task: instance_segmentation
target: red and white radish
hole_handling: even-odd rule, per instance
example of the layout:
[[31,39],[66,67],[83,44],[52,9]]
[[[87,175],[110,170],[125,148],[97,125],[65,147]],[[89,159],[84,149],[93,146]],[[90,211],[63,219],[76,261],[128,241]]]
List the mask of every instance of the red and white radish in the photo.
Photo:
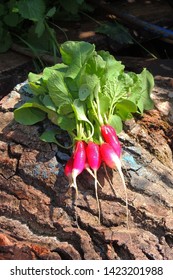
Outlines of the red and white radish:
[[109,143],[112,147],[118,156],[119,158],[121,154],[121,146],[117,135],[115,130],[112,126],[108,125],[102,125],[101,128],[101,132],[102,136],[106,143]]
[[101,162],[101,158],[100,149],[99,145],[91,141],[87,144],[86,151],[87,160],[89,167],[93,170],[94,174],[95,182],[95,191],[97,203],[98,210],[99,216],[99,223],[100,221],[100,211],[98,195],[97,184],[98,186],[97,173],[98,169],[100,168]]
[[[78,195],[78,189],[76,179],[79,174],[81,174],[85,167],[86,161],[86,154],[85,150],[86,144],[84,141],[77,141],[75,145],[74,151],[71,157],[67,162],[65,166],[64,172],[67,177],[68,177],[70,186],[75,188],[76,193],[75,202],[77,201]],[[78,226],[77,215],[77,207],[75,204],[75,213],[77,226],[80,227]]]
[[72,186],[75,188],[76,192],[77,197],[78,195],[78,190],[77,186],[76,179],[79,174],[81,174],[85,167],[86,159],[85,145],[84,141],[77,141],[76,143],[74,152],[73,157],[73,161],[72,176],[72,182],[73,180]]

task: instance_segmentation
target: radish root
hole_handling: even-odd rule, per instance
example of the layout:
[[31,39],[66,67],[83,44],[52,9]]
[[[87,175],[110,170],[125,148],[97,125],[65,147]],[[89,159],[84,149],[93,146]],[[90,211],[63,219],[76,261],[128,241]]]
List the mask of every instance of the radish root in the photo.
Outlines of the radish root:
[[101,187],[99,188],[103,188],[103,187],[98,180],[97,177],[95,178],[95,175],[89,167],[86,168],[86,169],[91,176],[95,179],[97,180],[97,184]]
[[73,180],[71,184],[70,183],[70,187],[74,188],[75,190],[75,195],[74,204],[75,218],[77,227],[80,228],[78,222],[78,216],[77,211],[78,207],[77,206],[78,196],[79,196],[77,184],[76,179],[76,177],[73,177]]
[[98,171],[94,170],[95,182],[95,192],[97,204],[98,214],[99,225],[100,224],[101,218],[101,213],[99,200],[98,195],[98,187],[97,189],[98,183],[97,176],[97,172]]

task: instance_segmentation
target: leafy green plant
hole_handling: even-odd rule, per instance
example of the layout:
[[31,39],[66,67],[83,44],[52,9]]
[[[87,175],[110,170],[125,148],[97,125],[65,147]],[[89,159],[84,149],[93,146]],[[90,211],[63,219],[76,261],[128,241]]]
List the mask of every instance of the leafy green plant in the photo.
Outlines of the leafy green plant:
[[120,24],[116,22],[107,22],[100,24],[100,26],[95,31],[106,35],[112,39],[116,41],[120,44],[133,44],[132,36],[131,36],[129,32],[125,27]]
[[0,52],[5,52],[11,47],[12,43],[17,40],[23,43],[33,51],[33,48],[38,54],[41,52],[49,52],[55,56],[59,50],[59,45],[56,36],[55,30],[50,27],[50,20],[60,20],[62,14],[64,18],[68,18],[68,15],[74,16],[77,15],[80,9],[89,9],[90,6],[86,4],[84,0],[75,0],[71,1],[61,0],[52,1],[42,0],[4,0],[3,3],[0,3]]
[[[22,0],[17,1],[13,0],[8,0],[4,4],[0,4],[0,21],[1,19],[0,28],[0,52],[4,52],[8,50],[13,42],[14,38],[21,38],[23,43],[25,42],[40,50],[51,51],[52,46],[52,42],[56,43],[56,48],[57,46],[56,38],[53,29],[50,28],[47,23],[47,19],[53,16],[56,11],[55,6],[48,10],[47,9],[46,5],[44,0],[30,1]],[[54,42],[49,34],[51,32],[54,39]],[[40,42],[40,44],[37,43]]]
[[95,31],[106,35],[112,39],[120,44],[133,44],[135,43],[137,45],[152,57],[156,59],[158,58],[150,51],[146,48],[137,40],[132,36],[126,27],[116,21],[112,22],[99,23],[99,27]]
[[93,7],[84,0],[70,0],[72,1],[66,0],[57,0],[59,1],[54,1],[56,2],[56,6],[57,8],[56,13],[54,18],[58,20],[73,20],[78,19],[80,18],[79,13],[80,15],[80,11],[85,11],[89,12],[93,11]]
[[[153,108],[153,103],[150,97],[150,93],[154,84],[153,78],[150,72],[145,69],[139,74],[131,72],[126,73],[124,70],[124,65],[107,52],[103,51],[96,52],[94,45],[84,42],[78,42],[68,41],[61,45],[60,50],[62,62],[51,67],[46,67],[42,74],[38,74],[30,73],[28,78],[30,87],[33,93],[33,98],[28,102],[23,105],[14,112],[15,119],[19,122],[26,125],[31,125],[43,120],[47,117],[56,125],[62,129],[67,130],[73,141],[81,139],[85,141],[93,138],[95,142],[99,142],[100,133],[99,130],[100,126],[107,123],[114,127],[118,134],[122,129],[122,122],[133,117],[133,113],[142,114],[146,110]],[[48,134],[46,134],[46,140],[48,140]],[[50,131],[51,138],[52,140],[52,131]],[[53,134],[56,135],[56,129]]]

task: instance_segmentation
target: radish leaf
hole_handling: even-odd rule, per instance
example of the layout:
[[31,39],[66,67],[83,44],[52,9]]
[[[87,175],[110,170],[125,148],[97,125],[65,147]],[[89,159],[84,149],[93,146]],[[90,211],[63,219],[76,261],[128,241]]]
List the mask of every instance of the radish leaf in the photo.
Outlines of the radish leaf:
[[70,119],[66,116],[62,116],[60,114],[57,119],[57,123],[60,127],[60,128],[69,132],[70,134],[76,127],[76,120],[77,119],[73,118],[69,120]]
[[15,115],[15,120],[21,124],[26,125],[32,125],[37,123],[45,119],[46,115],[46,113],[42,111],[37,108],[27,107],[23,107],[15,110],[14,117]]
[[144,110],[149,110],[153,108],[153,102],[150,97],[150,94],[152,90],[154,85],[154,81],[153,77],[150,72],[145,69],[144,69],[140,75],[140,78],[142,86],[141,95],[139,100],[138,101],[137,105],[139,109],[141,114],[142,114]]
[[72,107],[70,103],[66,103],[62,104],[60,107],[59,105],[58,111],[57,109],[58,114],[63,115],[68,115],[68,114],[73,112],[73,111]]
[[56,111],[56,107],[52,100],[51,99],[49,95],[46,95],[42,96],[41,94],[40,99],[45,107],[51,110]]
[[67,87],[62,73],[57,71],[53,71],[51,77],[48,79],[47,84],[48,89],[49,93],[49,95],[52,100],[55,104],[57,106],[59,106],[65,103],[69,103],[73,100],[72,99]]
[[110,115],[109,119],[108,121],[111,126],[116,130],[117,134],[121,132],[122,130],[122,121],[120,117],[121,116],[119,116],[115,114],[114,115]]
[[85,101],[88,96],[90,95],[91,91],[88,85],[86,84],[82,84],[79,90],[79,98],[81,101]]
[[57,129],[49,129],[51,130],[47,130],[41,134],[40,139],[43,141],[51,143],[56,143],[56,144],[58,143],[56,139],[56,134],[58,133]]
[[126,99],[123,100],[116,105],[115,110],[116,114],[120,116],[122,120],[130,119],[133,116],[129,113],[133,113],[137,112],[137,107],[132,101],[128,100],[124,100]]
[[60,52],[61,53],[63,62],[67,65],[69,65],[69,67],[67,71],[65,76],[70,78],[75,79],[77,75],[78,75],[82,68],[92,55],[95,49],[94,45],[89,44],[91,43],[83,42],[78,42],[68,41],[61,45]]

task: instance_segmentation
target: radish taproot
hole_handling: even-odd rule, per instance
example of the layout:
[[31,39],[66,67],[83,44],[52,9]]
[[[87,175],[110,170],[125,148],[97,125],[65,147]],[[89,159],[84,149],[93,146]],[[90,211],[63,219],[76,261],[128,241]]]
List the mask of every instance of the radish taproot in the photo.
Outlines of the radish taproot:
[[99,216],[99,224],[100,222],[100,216],[101,216],[99,204],[98,194],[97,185],[98,185],[97,172],[100,167],[101,163],[101,158],[100,149],[99,145],[91,141],[87,144],[86,151],[87,160],[89,167],[93,170],[94,174],[95,182],[95,191],[97,203],[97,205]]

